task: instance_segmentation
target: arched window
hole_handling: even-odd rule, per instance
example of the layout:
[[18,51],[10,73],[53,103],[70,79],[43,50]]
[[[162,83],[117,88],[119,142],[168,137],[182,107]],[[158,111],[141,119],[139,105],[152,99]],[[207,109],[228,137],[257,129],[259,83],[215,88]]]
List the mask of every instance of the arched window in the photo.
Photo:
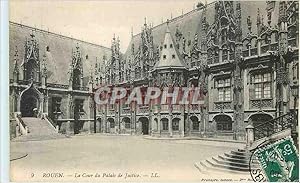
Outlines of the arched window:
[[115,126],[115,124],[114,119],[110,118],[108,120],[110,123],[110,128],[114,128]]
[[232,131],[232,121],[230,117],[225,115],[219,115],[214,118],[214,119],[216,122],[217,131]]
[[199,129],[199,122],[197,117],[195,116],[193,116],[190,118],[192,122],[192,130],[198,131]]
[[125,127],[126,129],[130,129],[130,121],[125,121]]
[[180,119],[178,118],[174,118],[172,121],[172,130],[174,131],[178,131],[179,129],[179,123]]
[[169,128],[169,123],[168,125],[169,122],[167,118],[163,118],[162,120],[161,118],[162,125],[162,129],[163,131],[167,131]]
[[155,126],[154,130],[157,131],[158,131],[158,119],[156,117],[154,120],[155,122]]

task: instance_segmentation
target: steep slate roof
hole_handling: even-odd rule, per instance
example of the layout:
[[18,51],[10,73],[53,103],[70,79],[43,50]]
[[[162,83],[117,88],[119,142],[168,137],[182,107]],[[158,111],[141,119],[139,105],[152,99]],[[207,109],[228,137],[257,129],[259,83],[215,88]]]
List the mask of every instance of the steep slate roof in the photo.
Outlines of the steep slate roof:
[[[48,72],[48,77],[47,82],[50,83],[64,84],[67,85],[69,79],[67,74],[72,57],[72,50],[76,50],[77,43],[81,51],[83,66],[83,85],[87,87],[91,69],[95,67],[96,56],[99,64],[105,54],[107,58],[110,58],[111,54],[110,48],[105,47],[64,36],[46,31],[23,25],[11,22],[10,21],[9,42],[9,78],[12,78],[12,76],[14,65],[14,57],[15,51],[17,46],[20,71],[20,79],[23,79],[22,72],[22,68],[20,66],[24,58],[25,51],[24,48],[26,39],[31,39],[30,35],[33,31],[35,38],[39,44],[39,59],[41,63],[44,53],[46,56],[46,61]],[[49,52],[45,50],[48,45],[49,47]]]
[[[176,28],[178,27],[182,34],[185,38],[188,43],[190,39],[192,43],[197,32],[199,41],[200,41],[202,33],[201,29],[202,25],[201,24],[201,20],[203,13],[203,9],[196,9],[187,13],[169,20],[169,25],[170,30],[171,34],[175,39]],[[243,37],[247,35],[248,31],[247,18],[250,14],[252,22],[252,32],[256,33],[257,27],[256,28],[257,15],[257,11],[259,7],[261,16],[263,14],[265,25],[267,20],[266,13],[266,1],[240,1],[241,5],[242,31]],[[152,32],[153,37],[154,45],[157,46],[161,45],[164,39],[164,34],[167,26],[167,22],[163,23],[153,27]],[[206,15],[206,19],[210,27],[214,23],[215,7],[215,1],[207,5]],[[141,41],[141,36],[139,32],[138,34],[134,35],[125,53],[125,57],[126,56],[130,55],[131,51],[131,46],[133,43],[136,51]],[[273,12],[277,12],[272,14],[272,21],[271,25],[277,24],[278,20],[278,7],[279,5],[277,1]],[[178,52],[182,53],[182,45]],[[234,0],[234,10],[235,8],[235,2]]]
[[[165,36],[161,53],[159,61],[158,61],[154,67],[155,69],[170,68],[186,68],[185,64],[182,62],[175,45],[173,40],[168,26],[165,33]],[[172,48],[171,46],[172,44]],[[166,49],[165,47],[166,45]]]

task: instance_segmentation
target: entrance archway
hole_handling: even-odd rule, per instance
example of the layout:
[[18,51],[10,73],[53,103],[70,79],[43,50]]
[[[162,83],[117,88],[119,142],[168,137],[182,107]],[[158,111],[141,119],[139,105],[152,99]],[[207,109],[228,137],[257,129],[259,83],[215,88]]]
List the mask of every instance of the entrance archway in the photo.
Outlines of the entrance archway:
[[148,118],[144,117],[140,117],[142,118],[139,118],[140,123],[141,121],[142,127],[142,134],[145,135],[149,135],[149,122]]
[[96,121],[96,133],[101,133],[102,131],[102,122],[101,118],[98,118]]
[[250,116],[250,122],[252,122],[254,128],[255,128],[260,125],[264,123],[273,119],[272,116],[271,116],[267,114],[252,114],[254,115]]
[[216,127],[217,131],[224,132],[232,132],[233,128],[232,126],[233,122],[231,118],[227,115],[221,115],[223,114],[219,115],[218,115],[213,118],[214,119],[216,123]]
[[39,117],[39,116],[43,111],[43,94],[41,93],[31,84],[29,87],[22,92],[21,93],[19,98],[18,99],[18,111],[20,111],[22,117]]
[[131,128],[131,124],[130,119],[129,117],[124,117],[122,120],[122,121],[124,124],[124,128],[126,129],[130,129]]
[[108,118],[107,121],[107,133],[113,133],[115,129],[115,123],[114,118]]
[[21,113],[22,117],[37,117],[37,113],[39,108],[39,102],[38,98],[34,97],[36,96],[28,95],[26,95],[22,97],[21,102]]
[[192,130],[195,131],[199,131],[199,128],[200,124],[199,120],[197,116],[191,116],[190,119],[192,123]]

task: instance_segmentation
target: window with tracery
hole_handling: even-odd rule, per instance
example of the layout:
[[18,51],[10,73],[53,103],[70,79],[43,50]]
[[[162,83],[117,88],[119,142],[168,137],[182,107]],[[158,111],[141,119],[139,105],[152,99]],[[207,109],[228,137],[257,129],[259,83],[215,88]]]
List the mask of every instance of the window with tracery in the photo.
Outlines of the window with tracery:
[[216,85],[218,92],[218,101],[230,101],[231,99],[231,79],[229,78],[224,78],[216,80]]
[[254,99],[260,99],[267,98],[271,98],[271,73],[257,73],[252,75],[252,83],[254,87]]

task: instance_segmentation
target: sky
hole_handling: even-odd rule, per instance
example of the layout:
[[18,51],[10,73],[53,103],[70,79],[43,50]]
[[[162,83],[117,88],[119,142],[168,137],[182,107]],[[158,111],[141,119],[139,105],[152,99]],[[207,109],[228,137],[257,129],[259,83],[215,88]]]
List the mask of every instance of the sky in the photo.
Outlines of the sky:
[[[34,0],[10,0],[10,21],[30,26],[71,37],[93,43],[109,47],[111,46],[111,41],[114,34],[120,38],[121,44],[121,52],[124,53],[128,46],[131,38],[131,29],[133,29],[133,34],[138,34],[145,21],[145,16],[148,24],[152,22],[154,26],[164,22],[172,16],[173,18],[194,9],[199,0],[114,0],[87,0]],[[213,0],[207,0],[207,3],[211,2]]]

